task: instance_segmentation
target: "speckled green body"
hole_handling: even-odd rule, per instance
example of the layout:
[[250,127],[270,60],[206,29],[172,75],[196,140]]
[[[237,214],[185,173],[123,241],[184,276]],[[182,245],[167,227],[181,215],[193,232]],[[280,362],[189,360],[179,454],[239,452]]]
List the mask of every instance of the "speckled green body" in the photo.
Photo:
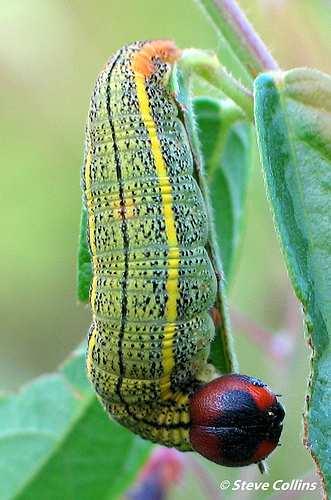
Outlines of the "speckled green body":
[[[207,214],[202,195],[195,179],[193,158],[179,108],[167,88],[170,66],[156,58],[153,74],[145,80],[145,88],[152,122],[142,115],[142,104],[137,92],[136,79],[132,66],[132,58],[145,42],[137,42],[118,51],[99,76],[92,96],[87,124],[85,162],[82,174],[82,183],[88,215],[88,236],[93,265],[93,279],[90,295],[93,318],[89,338],[87,360],[88,375],[106,410],[121,423],[145,438],[185,450],[190,448],[188,436],[189,422],[188,399],[198,384],[210,378],[207,360],[215,328],[209,312],[215,301],[216,279],[206,249],[209,228]],[[152,138],[155,130],[163,157],[158,159]],[[161,176],[157,166],[163,160],[168,176]],[[171,299],[176,315],[175,321],[169,321]],[[169,223],[176,229],[172,241],[169,235]],[[176,296],[169,298],[169,290],[172,285]]]

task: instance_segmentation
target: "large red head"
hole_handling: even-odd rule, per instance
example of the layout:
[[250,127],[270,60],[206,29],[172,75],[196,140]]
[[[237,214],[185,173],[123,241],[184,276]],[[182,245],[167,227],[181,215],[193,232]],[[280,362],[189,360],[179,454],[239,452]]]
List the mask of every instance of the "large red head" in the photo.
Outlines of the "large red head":
[[244,375],[236,374],[222,376],[203,386],[194,393],[190,400],[190,414],[191,420],[190,439],[193,449],[210,460],[221,465],[230,466],[242,466],[260,462],[270,454],[277,445],[282,431],[282,423],[285,413],[275,395],[268,386],[258,379]]

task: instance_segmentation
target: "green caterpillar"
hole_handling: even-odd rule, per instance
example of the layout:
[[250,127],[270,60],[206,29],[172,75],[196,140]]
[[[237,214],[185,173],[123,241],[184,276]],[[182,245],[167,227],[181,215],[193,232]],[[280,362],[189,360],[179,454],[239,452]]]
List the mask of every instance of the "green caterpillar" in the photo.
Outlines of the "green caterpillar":
[[[206,204],[199,186],[199,178],[181,108],[168,86],[173,65],[181,54],[172,42],[158,40],[134,43],[124,47],[115,54],[98,77],[91,101],[86,130],[86,146],[82,182],[88,225],[87,234],[93,269],[90,299],[93,316],[88,339],[87,366],[88,376],[107,412],[123,425],[146,439],[183,450],[196,449],[213,460],[226,465],[243,465],[264,458],[276,444],[263,441],[262,451],[252,452],[268,434],[258,434],[245,455],[236,459],[237,448],[233,448],[231,439],[251,435],[250,430],[223,436],[223,455],[220,456],[219,436],[221,432],[228,432],[229,424],[220,422],[208,388],[210,384],[222,407],[229,400],[224,388],[242,393],[250,383],[252,398],[251,404],[258,413],[273,405],[275,398],[261,382],[236,374],[209,382],[216,377],[215,368],[207,363],[215,328],[210,312],[217,305],[218,277],[211,262],[209,244],[210,223]],[[209,429],[217,429],[219,425],[225,427],[211,435]],[[262,394],[256,404],[253,400],[259,390]],[[238,416],[237,407],[234,403],[234,414]]]
[[171,64],[180,54],[171,41],[136,42],[122,49],[112,58],[98,78],[91,101],[86,134],[86,156],[83,174],[83,186],[88,215],[88,235],[94,274],[90,294],[93,317],[89,335],[87,365],[89,378],[107,411],[123,424],[146,438],[183,449],[191,449],[188,437],[189,424],[188,397],[205,374],[210,342],[214,334],[214,324],[208,312],[215,301],[216,278],[205,248],[208,235],[208,222],[202,194],[193,176],[193,160],[186,132],[178,114],[178,106],[166,87],[170,74]]

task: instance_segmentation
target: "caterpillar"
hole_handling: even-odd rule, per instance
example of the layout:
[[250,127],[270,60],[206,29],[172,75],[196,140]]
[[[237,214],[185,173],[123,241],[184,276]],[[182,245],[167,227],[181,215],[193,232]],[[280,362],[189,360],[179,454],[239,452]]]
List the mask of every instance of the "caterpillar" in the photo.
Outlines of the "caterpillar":
[[[195,450],[217,463],[231,466],[259,462],[276,447],[282,429],[283,409],[270,389],[258,379],[236,374],[216,378],[215,369],[207,362],[215,328],[210,312],[216,300],[217,278],[207,250],[210,223],[204,198],[197,181],[195,163],[179,104],[168,87],[171,71],[182,53],[171,40],[137,41],[123,47],[110,59],[96,81],[90,104],[86,128],[85,156],[82,177],[83,200],[88,214],[87,236],[93,267],[90,300],[93,317],[88,336],[87,373],[100,401],[108,413],[121,424],[146,439],[184,451]],[[252,437],[252,425],[257,429]]]

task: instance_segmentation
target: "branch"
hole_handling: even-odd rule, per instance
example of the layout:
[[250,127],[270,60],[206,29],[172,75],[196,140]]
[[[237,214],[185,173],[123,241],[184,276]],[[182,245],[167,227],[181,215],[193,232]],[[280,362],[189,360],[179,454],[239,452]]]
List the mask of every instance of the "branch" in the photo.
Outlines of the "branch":
[[278,64],[272,56],[268,49],[255,30],[235,0],[198,0],[207,12],[216,26],[228,43],[234,53],[242,64],[249,72],[254,79],[261,72],[280,69]]

